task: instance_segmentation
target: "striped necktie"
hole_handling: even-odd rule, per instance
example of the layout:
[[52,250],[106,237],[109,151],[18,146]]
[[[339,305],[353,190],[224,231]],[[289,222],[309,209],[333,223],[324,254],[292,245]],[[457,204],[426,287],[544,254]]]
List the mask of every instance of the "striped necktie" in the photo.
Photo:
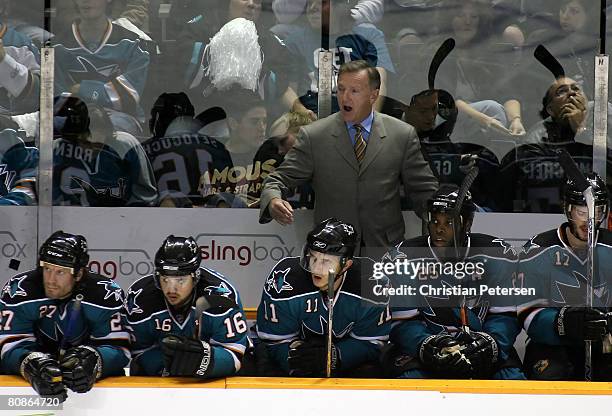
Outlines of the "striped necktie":
[[355,129],[355,138],[354,151],[358,162],[360,165],[364,158],[367,144],[362,134],[363,128],[360,124],[356,124],[353,126]]

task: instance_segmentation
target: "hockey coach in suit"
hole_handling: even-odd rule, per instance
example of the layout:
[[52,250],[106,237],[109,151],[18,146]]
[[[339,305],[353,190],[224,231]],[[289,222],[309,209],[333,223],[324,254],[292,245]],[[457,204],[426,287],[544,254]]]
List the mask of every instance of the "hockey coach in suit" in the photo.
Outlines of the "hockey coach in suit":
[[362,247],[388,247],[402,241],[405,229],[400,203],[400,182],[411,200],[417,213],[422,213],[427,199],[438,187],[437,179],[423,155],[415,129],[402,121],[374,111],[373,107],[378,97],[381,80],[377,70],[364,61],[352,61],[342,65],[339,70],[337,92],[340,111],[302,128],[299,133],[296,144],[286,156],[284,162],[264,180],[260,204],[260,222],[265,223],[273,219],[284,225],[293,223],[293,208],[282,197],[284,190],[306,183],[311,183],[316,196],[314,218],[315,223],[330,217],[337,217],[356,225],[360,235]]

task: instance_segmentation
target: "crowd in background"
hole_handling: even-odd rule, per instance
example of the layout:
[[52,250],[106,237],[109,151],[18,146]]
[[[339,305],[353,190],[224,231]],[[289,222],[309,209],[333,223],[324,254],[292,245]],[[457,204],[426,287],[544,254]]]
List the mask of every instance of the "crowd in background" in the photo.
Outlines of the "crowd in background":
[[[379,71],[382,81],[375,109],[403,120],[417,128],[422,150],[441,181],[459,184],[472,165],[481,170],[473,189],[475,201],[481,211],[561,212],[559,190],[563,175],[552,151],[565,148],[586,172],[592,170],[593,134],[594,57],[599,51],[599,9],[586,0],[330,0],[330,23],[322,40],[321,0],[53,0],[50,26],[43,30],[44,9],[38,0],[0,0],[0,118],[2,162],[9,172],[0,189],[0,204],[24,205],[37,203],[33,182],[38,161],[37,136],[40,77],[40,49],[46,41],[55,49],[54,154],[53,200],[55,205],[209,207],[257,207],[264,177],[282,162],[302,127],[318,119],[318,52],[325,40],[334,55],[332,81],[332,112],[339,111],[335,93],[337,69],[346,61],[365,60]],[[454,49],[441,64],[432,87],[427,73],[436,51],[447,38],[454,39]],[[553,74],[532,56],[540,43],[560,62],[565,75]],[[315,195],[307,186],[289,191],[288,200],[297,208],[313,208]]]

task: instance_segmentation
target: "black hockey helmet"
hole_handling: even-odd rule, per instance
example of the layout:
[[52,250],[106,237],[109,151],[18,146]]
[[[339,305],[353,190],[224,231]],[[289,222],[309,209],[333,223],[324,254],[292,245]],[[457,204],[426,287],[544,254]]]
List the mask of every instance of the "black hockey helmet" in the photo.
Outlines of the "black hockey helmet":
[[88,108],[84,101],[77,97],[71,94],[64,93],[54,99],[54,137],[60,137],[68,139],[75,139],[81,137],[89,132],[90,121]]
[[329,218],[316,225],[308,234],[306,243],[302,251],[301,264],[304,269],[309,271],[309,256],[310,250],[332,255],[340,257],[340,267],[343,268],[347,260],[352,259],[357,243],[357,236],[353,225],[339,220],[335,218]]
[[149,129],[151,134],[155,137],[163,137],[169,125],[175,118],[183,116],[191,117],[195,117],[195,110],[188,96],[183,92],[177,93],[162,93],[155,102],[151,110],[151,117],[149,121]]
[[[447,214],[453,218],[453,227],[454,235],[453,239],[455,248],[464,247],[472,224],[476,207],[469,191],[465,191],[465,196],[461,202],[460,197],[461,190],[457,185],[445,183],[440,185],[439,189],[434,193],[427,203],[427,209],[429,229],[431,234],[434,223],[434,213],[441,213]],[[457,204],[462,204],[459,208]]]
[[[605,183],[596,173],[590,172],[585,175],[586,179],[592,187],[595,205],[596,217],[595,219],[597,228],[607,219],[609,211],[609,193]],[[572,179],[568,179],[565,183],[563,188],[564,208],[565,214],[571,224],[572,220],[570,213],[572,206],[586,206],[586,201],[581,191]]]
[[75,275],[81,268],[85,268],[89,262],[89,256],[87,250],[87,243],[84,236],[66,233],[60,230],[55,232],[44,242],[39,251],[39,263],[43,262],[65,267],[72,268]]
[[[431,221],[431,213],[447,213],[452,215],[456,212],[459,193],[459,188],[456,184],[441,184],[439,189],[434,193],[427,203],[428,220]],[[466,223],[467,220],[472,221],[476,210],[476,206],[473,201],[469,190],[466,194],[459,212],[463,223]]]
[[169,235],[164,241],[155,256],[155,269],[156,281],[161,275],[166,276],[181,276],[192,275],[196,282],[199,278],[199,268],[201,261],[201,255],[197,243],[193,237],[182,237]]

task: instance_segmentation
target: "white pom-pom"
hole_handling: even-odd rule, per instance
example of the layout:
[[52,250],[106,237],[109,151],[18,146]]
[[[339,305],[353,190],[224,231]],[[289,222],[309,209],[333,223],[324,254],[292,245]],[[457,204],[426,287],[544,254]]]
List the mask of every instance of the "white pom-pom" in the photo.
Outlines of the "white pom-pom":
[[226,90],[233,84],[238,84],[244,88],[252,91],[256,91],[262,66],[262,57],[256,27],[252,21],[242,18],[236,18],[225,24],[211,40],[208,49],[209,64],[206,73],[214,87],[219,90]]

